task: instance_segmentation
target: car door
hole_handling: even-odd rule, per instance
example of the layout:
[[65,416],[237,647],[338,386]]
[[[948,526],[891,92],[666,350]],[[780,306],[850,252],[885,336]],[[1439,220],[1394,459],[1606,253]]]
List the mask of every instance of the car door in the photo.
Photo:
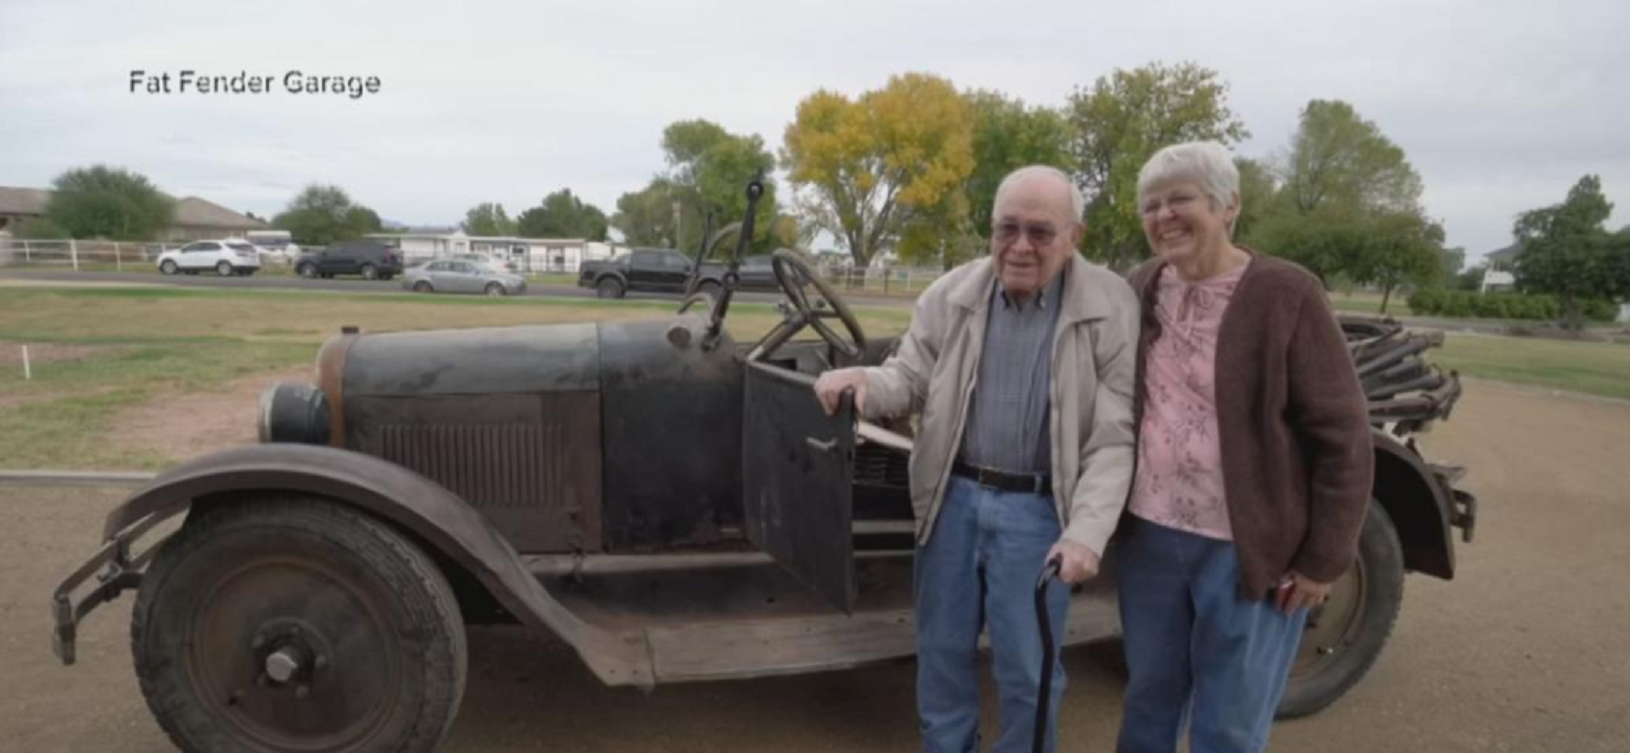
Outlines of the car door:
[[457,261],[452,263],[453,268],[450,277],[454,282],[457,291],[463,293],[480,292],[480,280],[479,269],[475,263],[468,261]]
[[184,248],[178,263],[181,268],[195,270],[212,269],[216,262],[221,246],[216,242],[202,241],[191,244]]
[[660,289],[661,261],[657,252],[649,251],[636,251],[631,254],[628,268],[626,272],[630,290],[638,290],[647,291],[655,289]]
[[846,613],[853,610],[856,596],[852,532],[852,489],[856,422],[851,399],[846,396],[835,416],[827,416],[814,395],[812,377],[783,368],[752,362],[745,365],[742,452],[744,521],[747,537],[798,579]]
[[674,292],[684,292],[689,279],[691,264],[689,260],[681,254],[672,252],[662,254],[663,270],[662,281],[663,289]]

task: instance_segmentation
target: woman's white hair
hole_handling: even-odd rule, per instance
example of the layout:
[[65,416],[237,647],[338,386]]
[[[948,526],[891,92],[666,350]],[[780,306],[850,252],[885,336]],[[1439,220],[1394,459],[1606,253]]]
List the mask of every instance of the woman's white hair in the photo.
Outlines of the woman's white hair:
[[1240,179],[1238,170],[1227,148],[1214,141],[1195,141],[1165,147],[1153,155],[1143,167],[1138,176],[1137,190],[1140,201],[1154,189],[1173,183],[1187,181],[1195,182],[1210,197],[1214,206],[1220,208],[1229,206],[1238,194]]
[[1000,204],[1002,197],[1011,186],[1022,180],[1035,175],[1043,175],[1054,178],[1063,184],[1068,191],[1074,220],[1080,223],[1084,217],[1085,199],[1080,189],[1067,173],[1053,166],[1037,164],[1019,168],[1006,175],[999,184],[995,197],[994,204]]

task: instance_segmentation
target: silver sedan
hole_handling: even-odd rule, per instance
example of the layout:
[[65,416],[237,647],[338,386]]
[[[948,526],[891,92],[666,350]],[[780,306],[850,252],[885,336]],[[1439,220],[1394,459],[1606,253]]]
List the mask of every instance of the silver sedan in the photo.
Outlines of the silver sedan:
[[410,268],[403,273],[402,284],[403,288],[416,292],[475,293],[493,296],[520,295],[526,290],[526,282],[521,276],[502,270],[491,264],[462,260],[436,260]]

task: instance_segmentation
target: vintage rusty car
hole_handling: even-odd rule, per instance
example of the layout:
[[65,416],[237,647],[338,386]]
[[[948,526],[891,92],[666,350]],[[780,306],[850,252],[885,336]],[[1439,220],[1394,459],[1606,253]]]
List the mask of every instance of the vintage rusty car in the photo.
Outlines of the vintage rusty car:
[[[732,293],[688,299],[677,315],[639,321],[366,334],[346,329],[320,347],[311,384],[275,385],[260,400],[260,444],[209,455],[164,472],[107,516],[103,547],[54,592],[54,650],[64,663],[74,662],[76,627],[96,605],[136,590],[130,638],[141,689],[159,724],[182,749],[201,751],[425,751],[437,747],[455,718],[466,679],[466,624],[514,622],[566,642],[604,684],[641,687],[845,668],[914,653],[910,592],[914,527],[907,489],[908,428],[859,423],[848,405],[829,418],[812,397],[813,376],[837,365],[881,362],[892,342],[867,339],[846,304],[794,253],[775,255],[775,272],[785,295],[782,322],[755,344],[737,344],[724,327]],[[1399,611],[1406,569],[1446,579],[1454,575],[1454,527],[1470,535],[1475,501],[1453,486],[1459,471],[1426,462],[1408,438],[1452,407],[1459,383],[1419,359],[1428,344],[1384,322],[1351,322],[1347,328],[1374,407],[1376,479],[1359,561],[1309,627],[1281,713],[1308,714],[1335,700],[1374,663]],[[1064,644],[1112,639],[1118,632],[1112,578],[1101,577],[1076,592]],[[791,339],[807,327],[820,339]]]

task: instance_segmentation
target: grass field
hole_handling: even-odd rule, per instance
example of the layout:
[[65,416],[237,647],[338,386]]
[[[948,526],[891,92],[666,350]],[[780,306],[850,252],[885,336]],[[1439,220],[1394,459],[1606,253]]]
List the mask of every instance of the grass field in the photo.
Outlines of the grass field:
[[[120,412],[175,396],[217,390],[233,379],[311,364],[318,346],[343,325],[385,331],[653,318],[672,312],[671,302],[428,297],[405,294],[350,295],[344,292],[121,287],[0,287],[0,467],[158,468],[172,460],[153,451],[105,440]],[[1470,376],[1630,399],[1630,345],[1452,335],[1435,360]],[[780,319],[769,305],[734,303],[730,315],[730,331],[739,342],[756,339]],[[895,335],[909,325],[909,308],[888,306],[855,309],[868,334]],[[24,381],[20,354],[22,344],[31,346],[33,379]]]
[[[355,325],[368,332],[650,318],[669,315],[675,304],[664,302],[428,297],[405,294],[350,295],[323,291],[225,291],[178,288],[6,288],[0,289],[0,468],[159,468],[172,460],[139,447],[117,446],[104,440],[119,412],[171,396],[211,390],[238,377],[311,364],[319,345],[343,325]],[[735,303],[731,308],[730,331],[737,340],[757,339],[780,319],[771,305]],[[911,313],[905,308],[874,308],[856,312],[867,332],[883,335],[903,331]],[[25,380],[20,353],[22,344],[30,345],[32,380]]]
[[1459,334],[1451,334],[1441,349],[1431,352],[1436,363],[1474,377],[1630,400],[1630,345],[1619,343],[1582,342]]

